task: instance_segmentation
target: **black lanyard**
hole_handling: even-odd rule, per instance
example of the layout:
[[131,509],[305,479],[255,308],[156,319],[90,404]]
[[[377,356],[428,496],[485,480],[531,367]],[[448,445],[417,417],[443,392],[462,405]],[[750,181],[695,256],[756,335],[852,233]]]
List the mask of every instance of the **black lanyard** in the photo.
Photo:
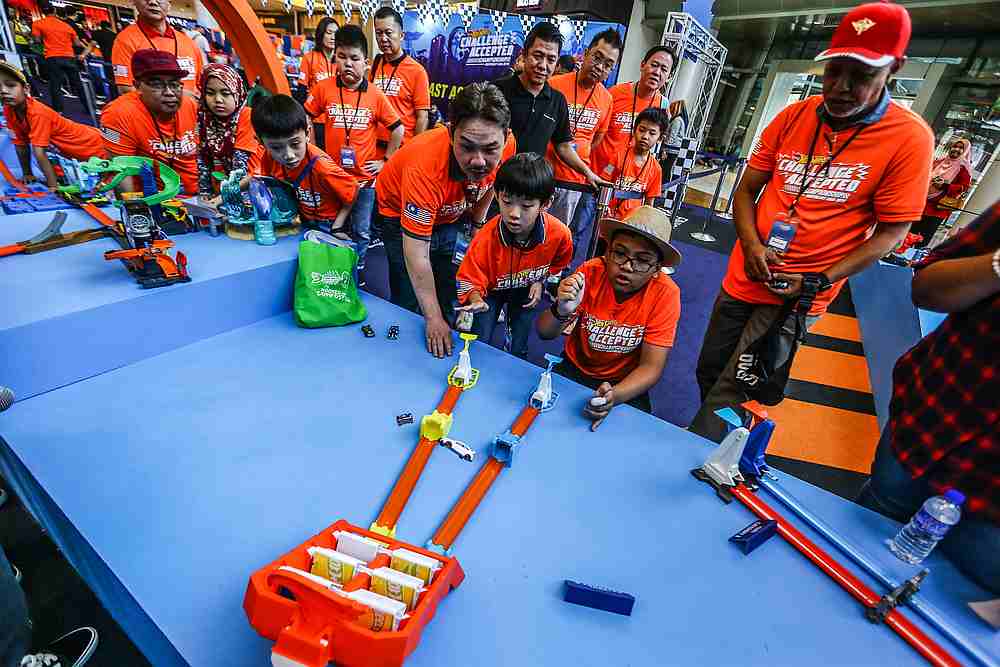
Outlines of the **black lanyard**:
[[574,104],[575,118],[573,118],[572,128],[572,132],[574,140],[577,139],[576,134],[580,116],[583,110],[587,108],[597,88],[597,84],[594,85],[582,108],[577,107],[577,97],[579,85],[578,78],[580,72],[575,72]]
[[[388,96],[391,85],[401,64],[406,57],[405,53],[395,65],[388,80],[382,87],[383,92]],[[382,59],[379,65],[379,76],[385,81],[384,68],[386,60]]]
[[360,86],[358,89],[358,95],[350,125],[347,121],[346,106],[344,102],[343,87],[338,83],[338,89],[340,97],[340,111],[345,131],[346,141],[347,146],[350,147],[350,132],[357,120],[360,109],[360,103],[362,92]]
[[[320,56],[324,63],[327,74],[327,78],[332,77],[334,73],[331,69],[331,64],[335,72],[336,68],[333,60],[327,59],[325,52],[321,49],[318,51],[313,51]],[[315,80],[315,73],[313,77]]]
[[314,214],[318,211],[318,205],[315,200],[316,196],[312,173],[314,164],[317,158],[313,155],[308,161],[302,172],[293,180],[289,181],[287,169],[281,167],[285,175],[284,181],[291,183],[292,187],[297,191],[307,175],[310,181],[309,188],[312,195],[312,200],[309,206],[312,210]]
[[824,123],[820,121],[814,134],[808,153],[802,180],[798,193],[789,208],[788,213],[789,218],[791,218],[800,199],[808,187],[820,177],[821,173],[825,170],[828,175],[834,161],[860,133],[864,129],[865,125],[859,125],[853,134],[834,152],[829,156],[824,164],[809,178],[807,178],[809,173],[816,145]]
[[[625,148],[622,161],[619,166],[621,175],[624,173],[624,167],[628,158],[629,152],[634,134],[635,128],[638,82],[634,83],[632,107],[631,109],[629,138]],[[652,102],[645,108],[647,109],[653,107]],[[654,91],[653,95],[650,99],[651,101],[657,92]]]
[[[160,129],[158,120],[150,110],[143,105],[146,109],[152,121],[154,128],[163,147],[162,151],[168,155],[167,162],[172,169],[174,165],[174,154],[173,150],[167,148],[168,145],[165,137]],[[174,119],[174,141],[179,141],[179,123],[176,113]],[[180,114],[180,109],[178,109],[177,114]]]
[[[137,21],[137,26],[150,45],[152,49],[158,51],[162,50],[157,47],[149,36]],[[168,25],[167,27],[172,33],[174,44],[174,53],[175,59],[178,55],[178,43],[176,31]]]
[[[635,182],[641,185],[642,183],[642,178],[648,166],[652,156],[651,154],[647,154],[646,158],[636,177]],[[629,163],[627,161],[623,164],[621,173],[619,175],[618,179],[619,189],[625,189],[625,182],[624,165]]]

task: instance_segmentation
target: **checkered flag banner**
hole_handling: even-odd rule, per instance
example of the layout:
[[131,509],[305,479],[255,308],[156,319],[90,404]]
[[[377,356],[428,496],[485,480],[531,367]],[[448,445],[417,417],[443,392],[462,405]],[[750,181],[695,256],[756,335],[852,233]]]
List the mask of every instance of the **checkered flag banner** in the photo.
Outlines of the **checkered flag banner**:
[[501,33],[503,29],[503,26],[506,20],[507,16],[506,12],[490,9],[492,10],[487,10],[492,20],[496,33]]
[[287,14],[291,12],[292,4],[292,0],[284,0],[284,10]]
[[260,0],[261,7],[262,9],[266,9],[267,7],[268,0]]
[[585,20],[573,20],[572,23],[574,36],[578,47],[583,46],[583,42],[586,29],[589,23]]
[[312,17],[315,7],[315,0],[305,0],[305,6],[308,17]]
[[407,8],[407,4],[406,0],[392,0],[392,6],[400,15],[404,15]]
[[334,0],[323,0],[324,6],[324,11],[326,15],[333,17],[336,12],[335,7]]
[[351,22],[352,14],[351,7],[348,0],[340,0],[341,10],[345,18],[345,22]]
[[362,26],[365,26],[378,7],[378,0],[361,0],[359,10],[362,22]]
[[538,21],[537,17],[529,15],[520,15],[520,20],[523,32],[526,36]]
[[459,15],[465,28],[468,29],[471,25],[473,21],[478,14],[479,6],[479,2],[464,2],[451,6],[453,11],[457,12]]

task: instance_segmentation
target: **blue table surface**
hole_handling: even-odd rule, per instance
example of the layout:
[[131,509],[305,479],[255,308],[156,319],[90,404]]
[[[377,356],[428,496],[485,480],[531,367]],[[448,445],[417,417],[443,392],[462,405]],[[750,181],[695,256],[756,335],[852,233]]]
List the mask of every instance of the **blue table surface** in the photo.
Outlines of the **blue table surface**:
[[[110,609],[128,631],[139,624],[155,625],[190,665],[267,665],[271,644],[252,631],[241,607],[248,576],[255,570],[341,517],[365,527],[373,520],[418,437],[418,426],[396,427],[396,413],[428,413],[439,401],[453,360],[435,360],[423,351],[419,319],[376,298],[365,298],[378,338],[364,339],[356,326],[315,330],[297,329],[289,314],[256,323],[16,404],[0,417],[0,457],[16,457],[148,616],[125,619],[123,609]],[[700,438],[628,407],[619,407],[595,434],[578,412],[590,391],[557,377],[558,407],[535,421],[511,469],[504,471],[455,545],[467,580],[444,601],[407,665],[549,665],[778,664],[921,665],[919,656],[885,627],[869,625],[855,601],[779,538],[745,557],[726,539],[755,518],[739,504],[726,506],[688,474],[711,450]],[[485,458],[491,437],[508,428],[538,379],[538,369],[484,345],[473,344],[473,360],[482,378],[458,403],[452,435],[480,450],[477,464],[464,463],[443,449],[436,450],[399,525],[399,537],[420,545],[431,535]],[[782,476],[787,488],[902,578],[915,572],[892,557],[881,543],[898,529],[895,523],[793,478]],[[924,594],[998,656],[1000,640],[964,604],[989,598],[935,553]],[[638,598],[632,618],[570,605],[560,599],[566,578],[632,593]],[[402,325],[398,342],[385,339],[384,331],[392,322]]]
[[[0,258],[0,289],[5,305],[0,310],[0,330],[11,328],[108,304],[151,295],[166,290],[186,289],[183,284],[143,291],[119,261],[105,261],[103,251],[119,248],[111,238],[99,240],[32,255],[18,255]],[[297,256],[298,237],[282,237],[275,246],[261,246],[251,242],[234,240],[222,235],[213,238],[206,233],[192,233],[173,237],[176,247],[187,256],[192,282],[201,282],[283,261],[294,260]],[[54,212],[38,212],[0,217],[0,246],[27,240],[41,232],[54,216]],[[98,223],[79,210],[69,210],[63,230],[67,232],[98,227]],[[118,217],[115,208],[105,208],[112,218]]]

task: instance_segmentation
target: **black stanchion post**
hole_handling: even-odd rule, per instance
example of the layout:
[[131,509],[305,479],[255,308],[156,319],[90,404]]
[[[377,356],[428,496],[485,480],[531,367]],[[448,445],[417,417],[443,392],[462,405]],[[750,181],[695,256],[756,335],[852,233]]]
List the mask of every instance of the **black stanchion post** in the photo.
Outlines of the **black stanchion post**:
[[728,169],[728,162],[724,161],[719,176],[716,188],[707,214],[704,218],[700,231],[691,232],[690,236],[695,239],[703,242],[712,243],[718,239],[715,236],[707,232],[707,226],[709,221],[714,217],[715,209],[724,179]]
[[606,216],[614,190],[609,186],[603,186],[598,189],[596,212],[592,227],[589,247],[587,255],[587,260],[595,256],[599,233],[598,229],[600,221]]
[[735,179],[727,200],[726,208],[722,212],[716,213],[717,217],[727,220],[733,220],[732,210],[734,194],[743,172],[746,162],[745,158],[740,158],[737,162],[736,178]]

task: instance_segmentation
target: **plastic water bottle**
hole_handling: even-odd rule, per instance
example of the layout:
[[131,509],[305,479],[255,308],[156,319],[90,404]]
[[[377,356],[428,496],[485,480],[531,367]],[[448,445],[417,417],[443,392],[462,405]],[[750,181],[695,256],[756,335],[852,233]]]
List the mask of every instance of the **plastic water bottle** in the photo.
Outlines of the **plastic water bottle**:
[[919,564],[925,559],[952,526],[958,523],[961,517],[961,506],[966,500],[965,496],[959,491],[952,489],[939,496],[929,498],[922,507],[900,531],[889,544],[890,549],[899,559],[912,564]]

